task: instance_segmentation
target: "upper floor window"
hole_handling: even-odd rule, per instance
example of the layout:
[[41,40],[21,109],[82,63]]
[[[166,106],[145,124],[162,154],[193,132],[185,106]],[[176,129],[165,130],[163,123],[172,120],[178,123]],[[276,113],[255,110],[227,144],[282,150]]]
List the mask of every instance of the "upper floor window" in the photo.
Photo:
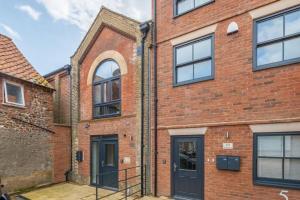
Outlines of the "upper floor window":
[[203,6],[214,1],[215,0],[175,0],[175,15],[180,15],[185,13],[196,8]]
[[255,41],[254,49],[255,47],[254,56],[254,69],[261,69],[280,66],[293,63],[300,62],[300,53],[299,49],[300,43],[300,8],[278,14],[259,20],[255,22]]
[[22,85],[8,81],[4,81],[4,103],[20,106],[25,106],[24,93],[24,89]]
[[94,110],[93,108],[94,117],[97,118],[102,117],[106,117],[118,115],[121,113],[121,94],[120,92],[121,88],[120,69],[118,65],[115,61],[111,60],[107,60],[102,62],[96,70],[93,81],[93,104]]
[[213,51],[214,47],[214,36],[206,36],[206,37],[190,42],[176,46],[174,52],[174,62],[175,64],[174,69],[175,73],[174,80],[175,85],[181,85],[194,82],[205,80],[213,79],[214,75],[214,55]]
[[295,187],[300,187],[300,133],[284,133],[286,134],[276,133],[272,134],[268,133],[269,134],[255,134],[254,145],[254,165],[255,173],[254,171],[255,182],[259,184],[274,185],[280,186]]

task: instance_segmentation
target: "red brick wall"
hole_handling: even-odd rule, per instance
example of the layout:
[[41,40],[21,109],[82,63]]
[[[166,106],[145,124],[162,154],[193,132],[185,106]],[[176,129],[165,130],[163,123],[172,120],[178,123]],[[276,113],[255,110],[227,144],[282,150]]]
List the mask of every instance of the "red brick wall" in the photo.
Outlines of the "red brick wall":
[[[253,185],[252,172],[252,168],[253,162],[252,158],[253,152],[253,134],[247,125],[241,125],[239,126],[226,126],[212,127],[208,129],[204,137],[205,151],[204,175],[205,181],[204,192],[206,200],[243,200],[247,199],[256,200],[262,200],[269,199],[280,200],[282,199],[279,194],[283,188],[258,186]],[[159,134],[158,145],[159,150],[158,159],[158,187],[159,195],[169,196],[171,188],[170,162],[171,146],[170,142],[171,138],[167,130],[161,130],[157,133]],[[224,155],[241,156],[241,172],[236,172],[224,171],[216,169],[216,155]],[[298,200],[300,193],[299,190],[286,189],[289,191],[288,195],[290,200]],[[234,144],[234,150],[223,150],[222,146],[224,142]],[[229,139],[226,139],[226,133],[229,132]],[[167,160],[165,165],[162,160]]]
[[55,91],[53,96],[54,110],[54,119],[55,123],[64,124],[70,125],[70,113],[71,115],[70,108],[70,76],[67,71],[68,70],[63,70],[46,78],[56,91]]
[[[254,186],[252,179],[252,166],[253,134],[248,126],[239,124],[254,124],[260,120],[266,123],[271,123],[278,120],[287,121],[291,119],[300,121],[300,64],[297,64],[276,68],[253,72],[252,67],[252,34],[253,20],[247,11],[275,1],[271,0],[266,1],[258,0],[249,1],[235,0],[225,1],[217,0],[213,3],[178,17],[173,18],[173,0],[158,0],[158,77],[158,178],[158,194],[170,196],[171,183],[170,176],[170,138],[167,128],[185,128],[211,126],[205,135],[205,200],[253,199],[257,200],[264,199],[282,199],[278,194],[282,188],[277,188],[258,186]],[[170,40],[190,32],[216,23],[218,24],[215,34],[215,80],[200,82],[178,87],[173,87],[173,47]],[[241,172],[224,172],[216,170],[215,163],[207,162],[219,154],[227,154],[241,156],[242,162]],[[222,143],[226,142],[224,134],[228,130],[232,135],[231,139],[235,146],[234,150],[226,151],[222,150]],[[239,32],[228,37],[227,28],[231,21],[236,21],[239,26]],[[289,199],[300,199],[300,192],[296,190],[289,190]],[[232,124],[234,126],[222,127],[223,122]],[[164,159],[167,163],[163,164]]]
[[55,135],[54,133],[52,137],[53,151],[53,182],[55,183],[64,182],[66,179],[65,173],[70,170],[71,166],[71,131],[70,127],[66,126],[58,125],[56,124],[54,128]]
[[[88,180],[90,173],[90,140],[92,135],[112,135],[117,134],[119,143],[119,169],[136,166],[136,151],[138,150],[136,145],[137,137],[136,139],[137,130],[136,105],[137,99],[136,90],[137,92],[136,77],[137,69],[134,51],[136,47],[135,41],[109,28],[105,27],[92,45],[82,63],[80,74],[80,113],[81,121],[78,126],[78,131],[79,149],[83,150],[85,157],[84,161],[79,164],[79,173]],[[87,80],[90,68],[94,60],[103,52],[107,51],[112,50],[119,52],[123,56],[126,61],[128,69],[127,74],[121,76],[121,117],[108,118],[93,120],[92,113],[92,86],[87,84]],[[124,164],[121,162],[124,157],[131,157],[131,164]],[[86,128],[87,123],[90,127]],[[130,173],[136,173],[134,171]]]
[[128,73],[121,77],[121,87],[122,95],[121,93],[122,103],[122,115],[128,115],[135,114],[136,88],[136,82],[135,78],[136,74],[135,57],[134,53],[135,43],[133,40],[126,37],[108,28],[104,28],[101,33],[96,40],[84,59],[80,73],[80,112],[81,120],[88,120],[92,119],[92,89],[91,85],[87,85],[87,80],[89,71],[92,64],[95,59],[103,52],[110,50],[114,50],[120,53],[124,58],[127,64],[128,69]]

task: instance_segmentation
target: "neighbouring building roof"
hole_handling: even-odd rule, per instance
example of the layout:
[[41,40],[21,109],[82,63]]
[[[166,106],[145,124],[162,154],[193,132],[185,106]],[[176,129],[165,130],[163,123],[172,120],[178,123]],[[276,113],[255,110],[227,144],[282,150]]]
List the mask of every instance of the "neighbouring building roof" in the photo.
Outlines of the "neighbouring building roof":
[[39,74],[24,56],[16,46],[12,40],[8,37],[4,35],[0,34],[0,73],[6,74],[13,77],[26,81],[28,81],[38,85],[50,88],[52,88],[52,87],[43,76]]

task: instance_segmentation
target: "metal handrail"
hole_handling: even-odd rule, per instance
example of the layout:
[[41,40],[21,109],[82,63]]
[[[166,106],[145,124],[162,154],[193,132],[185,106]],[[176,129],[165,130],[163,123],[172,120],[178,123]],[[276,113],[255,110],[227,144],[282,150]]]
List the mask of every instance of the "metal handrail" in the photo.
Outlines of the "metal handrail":
[[[124,199],[127,200],[127,198],[136,194],[139,193],[141,194],[141,197],[144,196],[144,189],[142,188],[137,191],[133,192],[132,194],[128,194],[128,189],[136,187],[136,186],[144,184],[145,186],[146,180],[146,176],[143,176],[145,180],[139,180],[139,182],[138,183],[134,185],[128,186],[128,181],[132,179],[141,177],[142,176],[141,174],[129,177],[128,176],[128,170],[135,169],[143,167],[145,169],[146,169],[146,166],[134,166],[136,167],[132,167],[124,169],[101,173],[96,175],[96,200],[100,200],[124,191],[125,191],[125,197],[122,198],[118,200],[120,200]],[[125,188],[120,190],[118,190],[102,197],[99,197],[99,193],[98,189],[100,188],[99,183],[100,177],[104,175],[115,173],[119,173],[120,172],[124,172],[125,179],[118,180],[118,183],[123,182],[125,182]],[[146,170],[144,170],[145,173]],[[141,182],[144,181],[144,183]],[[136,199],[135,197],[134,199]]]

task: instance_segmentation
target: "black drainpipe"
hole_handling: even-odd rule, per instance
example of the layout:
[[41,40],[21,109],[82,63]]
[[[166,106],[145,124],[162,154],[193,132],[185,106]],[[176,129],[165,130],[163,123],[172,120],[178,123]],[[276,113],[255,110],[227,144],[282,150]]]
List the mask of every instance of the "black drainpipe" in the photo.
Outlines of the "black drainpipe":
[[70,132],[71,136],[70,134],[70,168],[65,174],[66,180],[67,182],[70,181],[70,177],[73,170],[72,163],[72,159],[73,161],[72,156],[72,73],[71,75],[72,66],[69,64],[64,67],[67,71],[69,76],[70,76],[69,81],[70,97],[69,96],[70,106],[70,120],[69,118],[70,122],[70,130],[71,128]]
[[145,53],[144,49],[145,47],[145,41],[150,28],[149,24],[150,23],[146,22],[140,25],[140,31],[142,32],[141,49],[141,196],[145,195],[144,194],[144,71],[145,59],[144,61]]
[[157,182],[158,176],[157,178],[158,164],[158,144],[157,133],[158,119],[157,114],[158,116],[158,103],[157,84],[157,0],[154,0],[153,3],[153,18],[154,22],[152,35],[153,45],[153,56],[154,56],[153,60],[153,64],[154,70],[153,68],[154,78],[154,196],[157,196],[157,191],[158,189],[157,185],[158,180]]

